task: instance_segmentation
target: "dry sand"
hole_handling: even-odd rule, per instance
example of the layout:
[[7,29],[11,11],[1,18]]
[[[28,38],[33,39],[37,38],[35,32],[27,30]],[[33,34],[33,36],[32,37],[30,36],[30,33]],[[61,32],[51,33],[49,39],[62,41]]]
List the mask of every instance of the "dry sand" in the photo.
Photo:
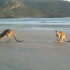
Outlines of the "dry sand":
[[[31,30],[17,29],[13,29],[15,32],[17,39],[22,40],[24,40],[24,42],[17,42],[13,39],[8,43],[4,41],[8,40],[8,38],[6,38],[0,41],[0,70],[70,70],[70,42],[58,43],[53,41],[56,41],[55,32],[54,30],[50,31],[52,30]],[[68,40],[70,40],[70,31],[64,31],[66,34]],[[3,30],[5,29],[0,29],[0,34]]]

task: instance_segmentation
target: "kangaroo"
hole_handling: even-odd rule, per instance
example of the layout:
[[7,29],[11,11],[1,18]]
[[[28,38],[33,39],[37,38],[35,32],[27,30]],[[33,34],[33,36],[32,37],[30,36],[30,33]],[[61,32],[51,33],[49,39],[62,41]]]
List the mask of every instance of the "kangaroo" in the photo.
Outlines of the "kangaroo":
[[65,33],[61,31],[57,30],[55,30],[56,32],[57,42],[61,42],[66,41],[67,42]]
[[6,37],[7,37],[11,40],[6,41],[8,42],[12,40],[11,34],[12,35],[13,35],[16,41],[19,42],[23,42],[18,40],[17,40],[15,36],[14,31],[10,29],[7,29],[1,33],[0,36],[0,40]]

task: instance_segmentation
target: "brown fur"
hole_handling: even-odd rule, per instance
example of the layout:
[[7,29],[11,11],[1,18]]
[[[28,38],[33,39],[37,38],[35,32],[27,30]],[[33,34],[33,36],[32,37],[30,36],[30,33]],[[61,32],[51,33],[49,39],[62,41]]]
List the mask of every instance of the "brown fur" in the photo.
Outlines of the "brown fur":
[[56,31],[57,42],[60,42],[67,41],[66,38],[66,36],[64,32],[57,30]]
[[21,42],[23,41],[18,41],[16,38],[14,33],[13,30],[9,29],[6,30],[2,33],[0,35],[0,39],[2,39],[6,37],[8,37],[10,40],[8,41],[6,42],[10,42],[9,41],[12,40],[12,37],[11,36],[12,34],[17,42]]

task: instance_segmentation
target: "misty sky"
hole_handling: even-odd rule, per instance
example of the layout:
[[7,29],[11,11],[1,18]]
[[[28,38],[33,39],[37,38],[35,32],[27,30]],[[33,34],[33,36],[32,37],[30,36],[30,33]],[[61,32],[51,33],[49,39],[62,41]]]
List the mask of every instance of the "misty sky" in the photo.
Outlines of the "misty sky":
[[68,0],[66,1],[70,1],[70,0]]

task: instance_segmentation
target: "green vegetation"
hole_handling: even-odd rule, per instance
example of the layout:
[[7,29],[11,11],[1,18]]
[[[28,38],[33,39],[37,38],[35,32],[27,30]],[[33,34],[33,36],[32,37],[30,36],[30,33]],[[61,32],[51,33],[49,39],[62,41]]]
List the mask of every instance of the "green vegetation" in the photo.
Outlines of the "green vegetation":
[[37,17],[35,18],[40,17],[40,18],[43,17],[70,17],[70,2],[65,1],[61,0],[62,1],[58,0],[0,0],[0,18],[14,18],[29,17]]

